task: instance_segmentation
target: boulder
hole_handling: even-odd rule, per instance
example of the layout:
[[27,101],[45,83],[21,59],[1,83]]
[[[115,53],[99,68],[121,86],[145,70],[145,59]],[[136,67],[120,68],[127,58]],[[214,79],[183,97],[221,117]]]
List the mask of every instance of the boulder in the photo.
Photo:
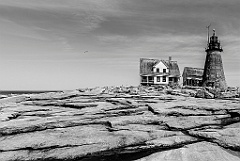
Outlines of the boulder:
[[213,99],[214,98],[214,94],[213,94],[208,91],[204,89],[201,89],[197,90],[197,92],[195,96],[197,98],[202,98]]

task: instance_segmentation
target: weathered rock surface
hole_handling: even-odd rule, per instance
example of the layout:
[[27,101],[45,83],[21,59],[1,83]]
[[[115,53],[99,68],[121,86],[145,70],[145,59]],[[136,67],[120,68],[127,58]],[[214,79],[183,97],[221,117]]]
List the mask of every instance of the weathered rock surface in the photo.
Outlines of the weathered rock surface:
[[228,152],[222,148],[208,142],[202,142],[196,143],[185,146],[177,149],[160,152],[155,153],[151,155],[138,160],[137,161],[183,161],[181,160],[188,161],[236,161],[240,160],[239,157],[233,155]]
[[22,160],[26,161],[43,160],[82,160],[86,161],[91,160],[102,160],[107,161],[114,160],[118,161],[123,160],[130,161],[134,160],[145,161],[165,160],[198,161],[211,161],[215,160],[224,161],[236,161],[240,160],[240,112],[239,99],[226,100],[216,99],[206,99],[190,97],[197,94],[190,90],[165,92],[161,88],[112,87],[103,87],[105,88],[83,89],[71,91],[44,93],[40,94],[22,95],[0,99],[0,161],[17,161]]

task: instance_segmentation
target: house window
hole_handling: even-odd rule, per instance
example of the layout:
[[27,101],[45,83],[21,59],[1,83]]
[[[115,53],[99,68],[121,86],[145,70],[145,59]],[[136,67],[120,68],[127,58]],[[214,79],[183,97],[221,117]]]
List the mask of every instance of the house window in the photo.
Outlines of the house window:
[[156,68],[156,72],[159,73],[159,68]]
[[142,76],[142,82],[147,82],[147,77],[146,76]]
[[157,82],[160,82],[160,76],[157,76]]
[[178,82],[178,78],[174,78],[174,82]]
[[170,78],[169,76],[169,82],[173,81],[171,76]]
[[151,76],[148,77],[148,82],[153,82],[153,77]]
[[166,69],[163,69],[163,73],[166,73]]
[[163,82],[166,82],[166,76],[163,76]]

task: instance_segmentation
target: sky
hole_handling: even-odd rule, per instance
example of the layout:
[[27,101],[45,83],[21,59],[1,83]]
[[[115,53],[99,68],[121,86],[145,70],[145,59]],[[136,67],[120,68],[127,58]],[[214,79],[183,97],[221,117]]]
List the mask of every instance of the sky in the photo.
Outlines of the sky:
[[240,86],[240,9],[240,0],[195,0],[0,0],[0,90],[62,90],[101,86],[139,85],[139,58],[154,58],[167,60],[170,55],[173,60],[177,61],[182,74],[184,67],[194,67],[203,68],[206,55],[205,50],[207,42],[207,33],[206,26],[211,23],[211,30],[214,28],[220,40],[224,51],[222,54],[223,65],[226,79],[229,86]]

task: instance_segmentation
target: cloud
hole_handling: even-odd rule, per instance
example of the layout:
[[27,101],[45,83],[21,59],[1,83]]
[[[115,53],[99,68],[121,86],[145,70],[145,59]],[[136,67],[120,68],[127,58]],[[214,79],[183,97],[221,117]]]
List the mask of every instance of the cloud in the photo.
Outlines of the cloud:
[[[40,37],[47,40],[59,42],[59,44],[63,44],[64,49],[69,48],[67,49],[73,48],[69,42],[73,41],[78,36],[82,34],[87,34],[96,28],[98,28],[100,23],[105,20],[103,16],[95,11],[88,10],[89,6],[85,5],[85,8],[79,4],[80,8],[75,6],[71,3],[63,1],[59,1],[59,3],[53,2],[57,5],[53,6],[54,3],[47,3],[36,1],[31,1],[23,0],[27,3],[20,3],[17,1],[10,0],[8,1],[0,1],[0,19],[6,21],[10,22],[9,26],[1,27],[1,33],[6,34],[13,35],[13,33],[24,38],[25,37]],[[21,34],[20,30],[31,31],[27,33]],[[9,30],[9,28],[13,28],[14,25],[17,29],[14,31]],[[13,26],[10,25],[13,24]]]
[[200,34],[205,32],[205,26],[212,22],[212,26],[216,27],[220,32],[225,33],[231,31],[239,31],[240,22],[238,20],[240,12],[239,10],[240,2],[236,1],[237,0],[228,2],[212,0],[213,1],[202,1],[200,2],[184,0],[174,1],[152,0],[151,1],[137,0],[125,1],[127,0],[121,0],[118,5],[118,10],[110,14],[104,15],[106,19],[101,25],[101,27],[97,28],[97,33],[122,34],[136,36],[143,34],[154,34],[158,32],[172,33],[183,34]]

